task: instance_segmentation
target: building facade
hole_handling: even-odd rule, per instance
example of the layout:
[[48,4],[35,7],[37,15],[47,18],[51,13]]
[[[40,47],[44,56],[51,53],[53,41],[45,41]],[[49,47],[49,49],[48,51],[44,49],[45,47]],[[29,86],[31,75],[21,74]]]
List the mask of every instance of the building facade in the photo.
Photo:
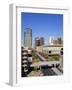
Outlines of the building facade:
[[59,45],[54,46],[56,45],[46,45],[44,46],[40,46],[36,47],[36,50],[39,52],[41,52],[49,54],[57,54],[61,55],[63,52],[63,46]]
[[24,47],[26,47],[31,48],[32,46],[32,29],[28,28],[26,28],[24,34]]
[[44,38],[42,37],[36,37],[35,40],[35,46],[40,46],[44,45]]
[[51,45],[63,45],[63,41],[61,37],[49,37],[49,39],[48,44]]

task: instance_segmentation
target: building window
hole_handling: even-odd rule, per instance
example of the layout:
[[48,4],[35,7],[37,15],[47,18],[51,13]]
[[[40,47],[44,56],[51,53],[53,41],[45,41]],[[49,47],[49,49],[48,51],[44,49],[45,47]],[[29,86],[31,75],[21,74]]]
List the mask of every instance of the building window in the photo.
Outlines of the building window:
[[63,50],[63,48],[60,49]]
[[51,54],[51,51],[49,51],[49,54]]
[[63,48],[61,48],[60,54],[63,55]]
[[63,51],[61,49],[60,54],[63,55]]

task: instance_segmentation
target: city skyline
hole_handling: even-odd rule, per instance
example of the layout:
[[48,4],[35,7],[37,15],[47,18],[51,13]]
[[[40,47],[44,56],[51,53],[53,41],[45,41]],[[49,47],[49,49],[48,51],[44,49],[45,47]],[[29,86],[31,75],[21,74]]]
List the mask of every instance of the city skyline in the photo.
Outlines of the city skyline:
[[44,37],[45,43],[47,46],[48,44],[48,40],[50,36],[59,37],[61,37],[62,39],[63,35],[63,15],[61,14],[47,14],[33,13],[26,13],[22,12],[21,15],[21,44],[24,45],[24,36],[25,28],[31,28],[32,30],[32,38],[33,36],[32,40],[33,46],[35,43],[35,38],[38,37]]

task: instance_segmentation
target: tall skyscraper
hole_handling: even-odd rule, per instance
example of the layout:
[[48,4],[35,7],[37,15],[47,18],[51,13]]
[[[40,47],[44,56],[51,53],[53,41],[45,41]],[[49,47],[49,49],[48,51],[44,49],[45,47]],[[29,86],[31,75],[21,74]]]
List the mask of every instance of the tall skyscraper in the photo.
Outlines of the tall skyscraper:
[[40,46],[44,45],[44,38],[42,37],[36,37],[35,40],[35,46]]
[[30,28],[26,28],[24,34],[24,46],[30,48],[32,47],[32,29]]

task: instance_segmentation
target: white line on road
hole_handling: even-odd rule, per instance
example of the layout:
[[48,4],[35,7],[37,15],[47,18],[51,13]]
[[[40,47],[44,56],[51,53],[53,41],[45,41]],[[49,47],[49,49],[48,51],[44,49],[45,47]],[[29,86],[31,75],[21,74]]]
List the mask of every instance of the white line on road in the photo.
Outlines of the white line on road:
[[50,68],[58,75],[62,75],[62,71],[61,73],[57,68]]

